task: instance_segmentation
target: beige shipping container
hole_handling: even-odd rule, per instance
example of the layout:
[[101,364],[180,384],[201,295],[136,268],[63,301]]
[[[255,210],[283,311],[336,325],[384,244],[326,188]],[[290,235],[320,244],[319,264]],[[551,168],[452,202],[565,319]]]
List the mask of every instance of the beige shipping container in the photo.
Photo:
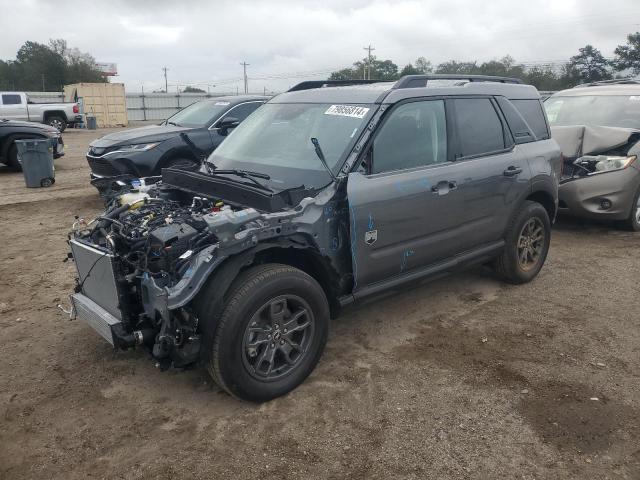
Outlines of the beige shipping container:
[[83,111],[84,115],[92,115],[96,117],[97,127],[99,128],[119,126],[127,126],[128,122],[124,84],[120,83],[80,83],[64,86],[64,92],[65,101],[77,101],[82,97]]

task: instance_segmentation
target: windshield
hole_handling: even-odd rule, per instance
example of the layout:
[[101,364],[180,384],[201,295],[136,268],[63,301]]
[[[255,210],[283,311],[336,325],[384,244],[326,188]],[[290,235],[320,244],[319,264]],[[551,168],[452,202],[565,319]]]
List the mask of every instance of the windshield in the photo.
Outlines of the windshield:
[[271,188],[279,190],[303,186],[310,188],[320,188],[331,181],[331,177],[318,155],[310,138],[316,138],[329,168],[337,174],[349,150],[356,141],[374,110],[371,105],[287,104],[267,103],[246,119],[209,157],[209,162],[214,164],[218,169],[244,169],[263,173],[272,177],[268,182]]
[[229,108],[230,102],[224,101],[202,101],[193,104],[183,109],[167,119],[167,124],[175,124],[179,126],[191,127],[195,128],[200,127],[207,126]]
[[640,95],[582,95],[584,96],[550,97],[544,104],[551,127],[552,126],[581,125],[595,125],[615,127],[640,128]]

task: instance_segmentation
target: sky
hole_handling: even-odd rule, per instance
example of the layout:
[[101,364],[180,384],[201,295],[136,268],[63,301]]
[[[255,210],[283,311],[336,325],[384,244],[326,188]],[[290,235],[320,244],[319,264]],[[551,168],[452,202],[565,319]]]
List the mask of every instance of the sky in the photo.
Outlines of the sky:
[[241,61],[248,63],[247,72],[250,92],[282,91],[302,80],[327,78],[329,72],[348,66],[367,55],[363,48],[371,44],[378,59],[390,59],[401,67],[422,55],[435,65],[451,59],[483,61],[500,58],[507,54],[524,63],[565,61],[584,45],[592,44],[610,58],[616,46],[625,42],[627,33],[640,31],[640,0],[494,0],[490,2],[473,0],[282,0],[260,1],[230,0],[112,0],[108,1],[32,0],[0,0],[0,59],[13,59],[20,46],[27,40],[47,43],[50,38],[65,38],[70,46],[92,54],[97,61],[117,63],[119,75],[111,81],[124,83],[129,92],[164,88],[163,67],[167,67],[169,91],[191,85],[213,92],[234,92],[243,89]]

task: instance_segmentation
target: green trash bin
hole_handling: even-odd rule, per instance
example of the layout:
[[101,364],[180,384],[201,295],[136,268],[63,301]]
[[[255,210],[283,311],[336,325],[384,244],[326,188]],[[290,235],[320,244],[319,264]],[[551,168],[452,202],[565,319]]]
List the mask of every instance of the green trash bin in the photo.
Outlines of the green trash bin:
[[53,151],[52,140],[48,139],[26,139],[15,141],[18,151],[18,159],[21,165],[25,180],[26,186],[31,188],[44,187],[50,187],[55,181],[55,172],[53,158]]

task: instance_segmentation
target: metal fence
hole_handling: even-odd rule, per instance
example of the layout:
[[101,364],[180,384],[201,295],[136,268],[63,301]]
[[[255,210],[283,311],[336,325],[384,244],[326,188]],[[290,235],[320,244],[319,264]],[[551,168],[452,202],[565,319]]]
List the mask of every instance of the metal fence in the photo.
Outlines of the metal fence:
[[[129,121],[151,121],[164,120],[183,108],[196,102],[209,98],[214,98],[227,95],[235,95],[235,93],[210,93],[212,94],[190,93],[126,93],[126,98],[127,114]],[[59,102],[64,102],[64,96],[62,92],[27,92],[30,100],[36,103]]]

